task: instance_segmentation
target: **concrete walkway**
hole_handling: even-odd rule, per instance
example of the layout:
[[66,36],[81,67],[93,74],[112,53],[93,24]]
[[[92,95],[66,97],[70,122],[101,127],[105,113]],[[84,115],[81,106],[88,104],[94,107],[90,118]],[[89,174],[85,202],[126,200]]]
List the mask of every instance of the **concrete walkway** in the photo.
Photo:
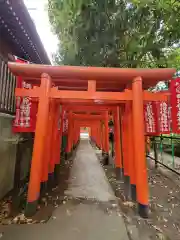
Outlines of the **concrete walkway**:
[[28,225],[14,225],[3,227],[2,232],[3,230],[2,240],[31,240],[35,239],[40,240],[84,240],[97,240],[101,239],[106,240],[112,239],[113,240],[128,240],[127,230],[122,216],[121,215],[115,197],[102,168],[88,140],[82,140],[79,145],[74,160],[69,181],[69,186],[66,193],[73,198],[62,205],[61,205],[55,210],[51,219],[46,224]]
[[89,140],[81,140],[81,142],[76,153],[71,171],[70,181],[69,188],[66,194],[71,196],[75,198],[77,197],[86,198],[103,202],[107,202],[113,200],[115,200],[115,197],[111,187],[108,182],[106,176],[102,167],[94,151],[88,141]]

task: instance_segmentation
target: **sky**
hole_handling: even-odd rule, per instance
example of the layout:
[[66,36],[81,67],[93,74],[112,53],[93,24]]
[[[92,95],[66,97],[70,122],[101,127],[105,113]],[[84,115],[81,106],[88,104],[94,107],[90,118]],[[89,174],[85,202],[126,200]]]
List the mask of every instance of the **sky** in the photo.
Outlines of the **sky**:
[[24,2],[36,26],[36,28],[43,44],[51,62],[52,62],[52,54],[56,52],[58,48],[58,41],[57,37],[53,34],[51,30],[51,26],[49,22],[48,14],[47,9],[47,4],[48,0],[24,0]]

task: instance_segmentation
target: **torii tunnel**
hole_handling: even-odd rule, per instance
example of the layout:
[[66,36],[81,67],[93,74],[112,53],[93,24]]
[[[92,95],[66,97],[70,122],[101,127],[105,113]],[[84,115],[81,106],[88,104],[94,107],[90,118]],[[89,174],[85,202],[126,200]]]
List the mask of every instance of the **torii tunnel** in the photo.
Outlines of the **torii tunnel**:
[[[176,70],[174,69],[132,69],[85,67],[63,66],[51,66],[28,64],[9,63],[9,67],[13,74],[21,77],[26,81],[38,86],[31,89],[16,88],[16,96],[24,97],[28,96],[38,101],[38,108],[34,143],[26,209],[26,216],[32,216],[36,211],[40,193],[41,184],[47,181],[54,173],[56,168],[60,163],[60,153],[62,134],[62,125],[63,111],[67,110],[69,119],[67,153],[72,152],[74,146],[78,143],[80,127],[86,126],[91,128],[91,137],[107,156],[109,151],[108,132],[108,121],[110,111],[113,115],[114,121],[115,153],[115,158],[114,162],[116,170],[117,178],[129,179],[131,187],[131,199],[137,201],[139,214],[146,218],[148,214],[148,188],[147,171],[145,149],[145,139],[143,105],[143,101],[167,101],[168,97],[168,93],[154,93],[147,91],[148,88],[154,86],[157,82],[171,79]],[[58,128],[59,118],[61,119],[60,130]]]

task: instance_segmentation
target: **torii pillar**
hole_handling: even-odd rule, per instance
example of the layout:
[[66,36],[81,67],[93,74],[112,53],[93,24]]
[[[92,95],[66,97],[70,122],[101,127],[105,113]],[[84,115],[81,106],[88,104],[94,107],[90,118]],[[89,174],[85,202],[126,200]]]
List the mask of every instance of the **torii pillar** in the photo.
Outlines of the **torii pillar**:
[[106,110],[104,120],[104,127],[105,147],[104,160],[104,164],[107,165],[108,165],[109,161],[109,126],[108,122],[109,120],[108,113]]
[[34,146],[33,150],[31,167],[30,174],[30,178],[28,190],[27,202],[25,214],[27,217],[35,214],[37,207],[39,198],[41,181],[42,173],[42,168],[44,152],[44,148],[46,139],[45,137],[47,132],[47,128],[49,109],[50,100],[49,99],[49,94],[51,87],[51,79],[49,75],[47,74],[42,74],[41,79],[41,80],[38,109],[36,124],[36,128],[34,142]]
[[73,114],[71,110],[68,115],[68,134],[67,145],[67,149],[66,158],[69,158],[71,156],[73,148],[73,117],[72,119]]
[[113,113],[114,123],[114,132],[115,148],[115,161],[116,175],[117,179],[121,179],[122,177],[123,170],[122,159],[122,154],[121,137],[121,125],[120,112],[120,108],[121,107],[117,106],[115,112]]
[[133,128],[133,134],[134,154],[134,158],[136,177],[137,198],[138,206],[139,215],[145,218],[148,217],[148,189],[147,170],[145,152],[145,144],[144,127],[143,100],[142,79],[141,77],[138,77],[133,80],[132,87],[132,93],[133,97],[132,102],[132,106]]
[[53,187],[58,184],[58,175],[59,171],[60,155],[62,132],[62,127],[59,131],[58,127],[59,129],[60,112],[60,108],[59,104],[56,104],[54,112],[53,126],[52,131],[52,140],[50,144],[51,144],[51,158],[49,168],[49,173],[52,179],[52,187]]

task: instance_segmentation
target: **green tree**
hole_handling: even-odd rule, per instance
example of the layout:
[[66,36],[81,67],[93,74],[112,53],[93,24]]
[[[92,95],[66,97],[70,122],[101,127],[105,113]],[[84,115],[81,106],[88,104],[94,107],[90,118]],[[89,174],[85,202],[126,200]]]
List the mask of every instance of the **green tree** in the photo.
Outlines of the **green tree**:
[[173,48],[169,50],[167,54],[169,55],[167,57],[168,61],[167,60],[168,67],[173,67],[177,69],[179,72],[180,70],[180,48]]
[[49,0],[48,8],[49,10],[49,17],[54,31],[60,39],[59,50],[55,58],[57,63],[72,65],[78,65],[122,67],[166,67],[174,63],[173,56],[177,60],[178,57],[172,49],[178,46],[180,37],[180,29],[178,25],[180,21],[180,2],[169,0],[105,0]]

